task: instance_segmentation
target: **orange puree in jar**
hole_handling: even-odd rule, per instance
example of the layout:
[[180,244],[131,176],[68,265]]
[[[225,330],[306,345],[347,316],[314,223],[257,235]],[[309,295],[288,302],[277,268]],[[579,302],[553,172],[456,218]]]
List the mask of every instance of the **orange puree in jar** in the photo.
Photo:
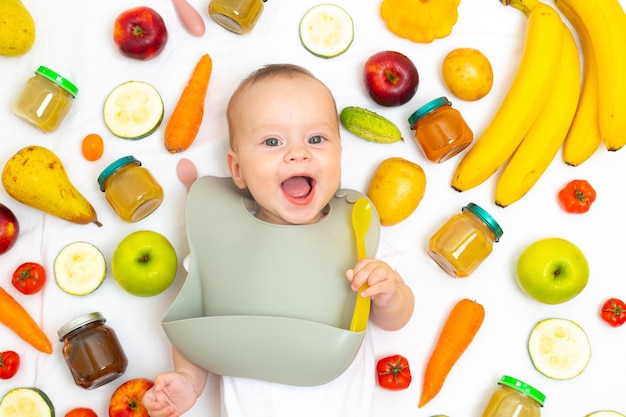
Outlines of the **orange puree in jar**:
[[439,97],[422,106],[411,115],[408,120],[411,128],[414,132],[415,137],[427,159],[433,162],[440,163],[449,159],[469,146],[473,139],[473,133],[461,115],[459,111],[452,107],[450,101],[445,97]]
[[105,192],[106,199],[111,206],[121,219],[130,222],[135,222],[144,218],[155,210],[162,203],[164,196],[163,190],[149,171],[141,166],[141,162],[131,156],[126,156],[115,161],[103,170],[98,179],[101,191]]
[[437,263],[441,267],[453,277],[466,277],[474,271],[492,251],[493,243],[498,241],[503,233],[501,227],[486,211],[476,204],[470,203],[460,213],[453,216],[432,236],[429,242],[428,253]]

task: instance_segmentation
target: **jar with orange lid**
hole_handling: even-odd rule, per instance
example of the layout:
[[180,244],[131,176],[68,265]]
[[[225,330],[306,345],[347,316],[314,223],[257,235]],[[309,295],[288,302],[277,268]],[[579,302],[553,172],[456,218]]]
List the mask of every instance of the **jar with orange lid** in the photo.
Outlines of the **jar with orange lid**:
[[429,240],[428,252],[432,259],[443,269],[453,277],[467,277],[483,262],[492,251],[494,242],[498,242],[503,234],[503,230],[493,217],[479,206],[472,202],[462,208],[461,212],[451,217]]
[[244,34],[250,32],[254,27],[263,10],[264,6],[265,0],[212,0],[209,4],[208,11],[213,20],[223,27],[232,32],[239,34]]
[[69,111],[78,92],[78,88],[70,81],[54,71],[44,66],[39,66],[34,76],[27,81],[13,105],[13,109],[16,116],[46,133],[50,133],[56,130]]
[[433,162],[440,163],[449,159],[463,150],[470,145],[473,139],[473,133],[458,110],[452,107],[451,102],[445,97],[439,97],[427,103],[415,111],[408,119],[410,127],[414,132],[415,139],[419,144],[426,158]]
[[499,387],[494,390],[486,407],[481,417],[540,417],[541,413],[540,409],[544,404],[546,396],[538,390],[524,382],[510,376],[504,375],[499,382]]
[[164,196],[163,189],[149,171],[142,166],[141,162],[132,156],[125,156],[115,161],[105,168],[98,177],[98,181],[101,191],[105,192],[105,196],[107,201],[121,219],[128,222],[136,222],[144,218],[154,211],[162,203]]

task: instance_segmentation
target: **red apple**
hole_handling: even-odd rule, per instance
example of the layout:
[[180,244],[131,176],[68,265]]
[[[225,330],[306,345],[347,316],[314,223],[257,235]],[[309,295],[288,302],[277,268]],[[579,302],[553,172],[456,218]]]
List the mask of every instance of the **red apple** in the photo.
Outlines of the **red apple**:
[[371,56],[366,62],[363,69],[364,82],[367,90],[372,99],[377,103],[384,106],[396,106],[404,104],[410,100],[416,93],[419,83],[419,75],[417,69],[412,61],[408,57],[401,53],[394,51],[381,51]]
[[135,378],[122,383],[112,394],[109,405],[109,417],[149,417],[148,413],[142,402],[144,394],[155,384],[152,380],[144,378]]
[[144,6],[134,7],[123,12],[116,18],[114,26],[113,37],[115,43],[122,54],[128,57],[141,60],[149,60],[159,55],[166,45],[168,38],[168,33],[164,22],[161,16],[155,10]]
[[0,203],[0,255],[6,253],[16,243],[19,233],[19,224],[17,219],[13,212],[7,207]]

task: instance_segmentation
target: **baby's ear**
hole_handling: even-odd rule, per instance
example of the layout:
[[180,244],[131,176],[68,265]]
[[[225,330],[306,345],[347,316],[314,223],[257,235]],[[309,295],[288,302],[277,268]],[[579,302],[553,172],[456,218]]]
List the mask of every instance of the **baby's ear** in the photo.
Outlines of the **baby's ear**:
[[238,155],[234,151],[230,150],[227,153],[227,165],[234,183],[238,187],[241,189],[246,189],[247,187],[245,180],[241,175],[240,166],[238,160]]

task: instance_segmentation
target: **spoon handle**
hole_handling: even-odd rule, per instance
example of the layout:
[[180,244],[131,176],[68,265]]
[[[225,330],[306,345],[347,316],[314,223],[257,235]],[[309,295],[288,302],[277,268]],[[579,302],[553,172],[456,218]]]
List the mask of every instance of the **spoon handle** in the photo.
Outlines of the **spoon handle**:
[[195,36],[202,36],[205,32],[205,25],[203,20],[199,13],[189,4],[187,0],[172,0],[177,13],[179,16],[183,24],[190,33]]
[[[361,297],[360,293],[369,287],[366,282],[357,290],[356,301],[350,326],[350,330],[356,332],[360,332],[365,330],[368,322],[371,304],[370,297]],[[355,226],[354,228],[357,250],[357,256],[359,261],[366,257],[365,237],[364,235],[363,224],[361,227]],[[366,199],[365,201],[357,201],[353,209],[353,217],[358,216],[360,214],[362,216],[364,212],[358,213],[354,210],[361,210],[361,204],[369,204]],[[369,223],[371,220],[371,212],[367,210],[367,220],[366,227],[369,228]],[[355,223],[355,219],[353,218],[353,224]]]

